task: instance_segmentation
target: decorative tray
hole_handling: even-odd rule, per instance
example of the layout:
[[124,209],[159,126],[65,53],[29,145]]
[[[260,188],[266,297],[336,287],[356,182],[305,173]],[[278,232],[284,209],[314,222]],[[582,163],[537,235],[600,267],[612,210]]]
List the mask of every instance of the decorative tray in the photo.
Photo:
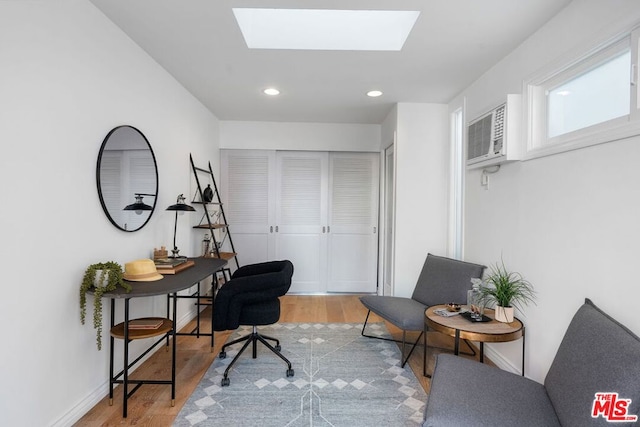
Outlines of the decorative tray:
[[482,315],[482,319],[475,319],[471,317],[471,312],[466,312],[460,313],[460,317],[461,316],[471,322],[475,323],[490,322],[492,319],[486,316],[487,315]]

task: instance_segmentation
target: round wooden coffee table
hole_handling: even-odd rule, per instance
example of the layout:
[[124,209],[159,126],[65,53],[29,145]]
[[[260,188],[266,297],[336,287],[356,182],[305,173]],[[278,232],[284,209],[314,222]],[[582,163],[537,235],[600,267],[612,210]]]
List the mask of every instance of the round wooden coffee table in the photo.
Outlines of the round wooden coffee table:
[[460,314],[448,317],[438,315],[435,311],[439,309],[446,309],[446,305],[436,305],[428,308],[425,312],[424,344],[423,361],[423,372],[426,377],[427,331],[436,331],[455,338],[454,347],[454,354],[458,356],[460,339],[479,342],[480,344],[480,363],[484,362],[484,343],[509,342],[522,338],[522,376],[524,376],[525,358],[525,328],[522,322],[516,318],[510,323],[501,322],[494,320],[494,310],[486,309],[484,314],[492,320],[485,322],[473,322],[467,319]]

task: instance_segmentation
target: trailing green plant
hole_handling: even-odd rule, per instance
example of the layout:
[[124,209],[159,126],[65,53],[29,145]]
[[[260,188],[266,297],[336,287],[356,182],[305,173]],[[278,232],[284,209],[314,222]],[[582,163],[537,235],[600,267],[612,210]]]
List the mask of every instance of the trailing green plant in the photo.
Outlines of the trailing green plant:
[[514,307],[522,313],[522,307],[530,303],[535,304],[536,295],[532,284],[528,281],[524,279],[520,273],[508,271],[503,262],[492,267],[488,276],[483,280],[480,287],[481,299],[485,306],[493,304],[504,307]]
[[[130,285],[123,281],[123,271],[121,265],[112,261],[89,265],[85,271],[80,288],[80,311],[81,323],[85,325],[86,313],[86,295],[91,289],[94,296],[94,302],[93,325],[96,330],[96,341],[98,350],[102,349],[102,297],[105,292],[116,290],[117,286],[122,286],[128,293],[132,289]],[[101,271],[98,282],[96,280],[97,271]],[[96,287],[96,283],[101,284]]]

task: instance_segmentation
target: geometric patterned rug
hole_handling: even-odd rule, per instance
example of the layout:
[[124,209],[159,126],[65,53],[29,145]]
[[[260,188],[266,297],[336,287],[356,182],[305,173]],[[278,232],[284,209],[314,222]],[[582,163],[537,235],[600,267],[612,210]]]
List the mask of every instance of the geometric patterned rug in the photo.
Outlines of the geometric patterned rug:
[[[313,426],[420,426],[427,396],[408,365],[401,369],[400,352],[396,343],[361,337],[362,324],[330,323],[278,323],[273,325],[259,327],[259,332],[279,339],[283,355],[290,360],[295,373],[293,377],[286,378],[286,364],[258,342],[257,359],[252,359],[249,347],[229,372],[230,386],[221,387],[221,380],[225,369],[240,348],[241,343],[228,348],[225,359],[216,358],[172,424],[177,427],[206,426],[288,426],[292,427]],[[373,323],[366,326],[369,333],[385,336],[389,335],[383,323]],[[252,332],[250,327],[240,327],[228,340],[234,339]]]

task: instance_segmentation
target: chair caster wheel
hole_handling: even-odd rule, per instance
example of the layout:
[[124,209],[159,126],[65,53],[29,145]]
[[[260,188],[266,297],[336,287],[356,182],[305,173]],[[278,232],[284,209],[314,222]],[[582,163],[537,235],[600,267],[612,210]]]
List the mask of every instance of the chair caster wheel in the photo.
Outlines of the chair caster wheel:
[[286,372],[286,376],[289,377],[293,377],[294,375],[294,369],[288,369]]
[[279,345],[277,345],[273,348],[276,348],[274,349],[280,352],[281,350],[281,346]]
[[221,386],[223,387],[225,386],[229,386],[230,384],[230,379],[228,378],[223,378],[221,382]]
[[226,357],[226,352],[222,351],[219,354],[219,358],[221,359],[225,359]]

